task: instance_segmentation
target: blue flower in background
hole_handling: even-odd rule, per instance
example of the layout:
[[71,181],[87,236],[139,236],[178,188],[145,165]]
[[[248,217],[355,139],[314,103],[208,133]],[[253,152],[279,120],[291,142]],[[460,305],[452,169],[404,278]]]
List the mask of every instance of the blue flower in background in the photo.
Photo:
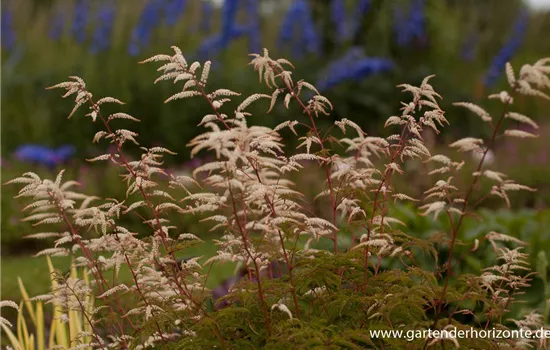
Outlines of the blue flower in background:
[[64,29],[65,29],[66,19],[65,13],[59,10],[54,13],[52,20],[51,18],[48,34],[51,39],[55,41],[59,40],[62,37]]
[[[210,59],[217,54],[217,53],[225,48],[222,44],[222,35],[217,34],[209,37],[204,40],[199,47],[196,54],[199,60]],[[248,34],[248,27],[240,25],[236,25],[232,27],[232,31],[229,34],[229,40],[238,39],[244,35]]]
[[185,11],[187,4],[187,0],[167,0],[164,6],[166,22],[167,26],[172,26],[176,24]]
[[354,35],[356,35],[360,28],[361,22],[363,17],[366,15],[370,8],[371,4],[371,0],[359,0],[359,3],[358,3],[354,12],[354,16],[353,25],[352,29],[349,34]]
[[116,12],[116,8],[113,3],[104,3],[99,9],[97,13],[96,26],[93,33],[92,38],[90,49],[90,52],[94,54],[108,49],[110,44],[112,31],[113,29]]
[[396,7],[394,13],[394,31],[396,36],[396,40],[399,46],[406,46],[410,44],[415,40],[422,42],[426,40],[425,27],[425,0],[411,0],[409,11],[406,15],[404,12],[402,7]]
[[83,43],[86,39],[87,33],[86,31],[89,19],[90,2],[85,0],[77,0],[75,3],[74,12],[74,16],[72,26],[72,31],[73,35],[78,43]]
[[246,0],[246,11],[250,22],[249,27],[249,53],[259,53],[261,50],[261,28],[259,8],[258,4],[259,0]]
[[135,56],[139,54],[142,48],[146,47],[150,43],[152,31],[160,24],[160,22],[162,7],[162,2],[159,0],[149,0],[146,4],[135,27],[132,32],[130,42],[128,48],[128,53],[133,56]]
[[393,69],[394,63],[390,60],[385,58],[367,57],[361,47],[352,47],[340,58],[334,61],[325,69],[321,79],[315,85],[319,91],[325,91],[345,81],[351,80],[358,81],[372,75]]
[[45,146],[29,144],[18,147],[15,151],[14,154],[17,159],[23,162],[34,163],[45,166],[49,168],[53,168],[58,165],[66,162],[73,156],[76,150],[74,146],[70,145],[65,145],[56,149],[52,149]]
[[201,14],[200,29],[205,32],[210,32],[211,28],[213,13],[213,9],[214,11],[212,4],[208,1],[202,1],[201,12]]
[[236,14],[238,10],[238,6],[239,0],[225,0],[222,11],[222,22],[221,29],[220,46],[223,48],[227,47],[232,38],[233,34],[233,28],[235,25],[235,20]]
[[349,37],[347,17],[345,5],[344,0],[332,0],[330,4],[331,19],[336,29],[336,41],[341,42],[345,40]]
[[467,37],[462,46],[461,52],[461,56],[464,61],[468,62],[472,62],[474,61],[476,57],[476,53],[478,38],[473,32],[472,34],[471,34]]
[[301,56],[305,48],[306,51],[312,53],[319,53],[321,48],[321,41],[311,14],[311,10],[307,1],[308,0],[297,0],[292,2],[286,15],[283,20],[278,40],[278,46],[281,47],[289,43],[290,43],[293,50],[293,55],[297,57]]
[[16,41],[16,37],[15,32],[13,26],[13,19],[11,11],[6,9],[2,9],[1,18],[1,47],[7,49],[11,49],[15,45]]
[[521,45],[527,28],[529,16],[527,9],[523,9],[516,20],[512,33],[508,41],[493,59],[490,66],[489,70],[486,74],[483,81],[485,86],[489,87],[495,84],[498,79],[504,71],[506,62],[508,62]]

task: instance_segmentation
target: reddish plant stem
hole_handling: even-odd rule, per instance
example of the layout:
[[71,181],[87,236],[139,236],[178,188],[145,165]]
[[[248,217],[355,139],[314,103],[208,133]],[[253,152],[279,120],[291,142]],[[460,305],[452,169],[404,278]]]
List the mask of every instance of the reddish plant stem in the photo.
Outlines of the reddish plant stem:
[[[493,129],[493,133],[488,146],[484,151],[476,169],[476,171],[471,184],[464,198],[460,216],[456,225],[452,227],[451,236],[451,241],[449,247],[449,255],[446,264],[446,274],[444,284],[440,298],[437,302],[437,311],[432,326],[429,328],[434,330],[442,314],[444,302],[452,273],[452,263],[454,256],[454,247],[459,230],[465,217],[469,199],[481,176],[480,172],[482,168],[485,159],[488,153],[494,146],[497,134],[504,120],[509,108],[510,103],[506,103],[504,110],[499,119],[496,125]],[[428,345],[426,341],[424,348]]]
[[[319,141],[320,146],[323,153],[324,154],[328,152],[324,146],[324,142],[319,133],[312,112],[302,101],[295,92],[289,81],[283,78],[281,78],[286,88],[291,95],[298,103],[302,109],[304,113],[306,113],[309,118],[311,124],[309,127],[313,132],[315,136]],[[324,168],[330,195],[332,210],[332,222],[334,226],[336,226],[337,220],[337,207],[336,198],[334,193],[330,170],[329,166],[329,162],[323,162],[323,166]],[[337,237],[338,231],[335,231],[332,238],[333,242],[333,247],[334,253],[338,253],[338,248]],[[274,64],[270,64],[272,70],[280,75],[282,73]]]
[[[109,289],[111,288],[109,284],[102,275],[99,265],[92,255],[88,248],[84,245],[78,234],[77,230],[73,227],[65,212],[56,199],[52,192],[49,194],[61,214],[63,220],[68,226],[72,236],[81,249],[88,263],[88,266],[93,274],[101,294],[103,294],[104,290],[102,286],[102,282]],[[116,293],[114,294],[119,311],[125,314],[125,312],[120,302]],[[124,329],[122,324],[119,322],[117,323],[121,336],[124,335]],[[107,301],[107,296],[104,300],[112,313],[116,314],[111,305]],[[135,327],[129,318],[125,318],[132,328],[135,329]],[[125,348],[129,349],[123,336],[122,338]]]
[[261,277],[259,267],[254,256],[250,251],[248,245],[248,236],[246,232],[246,229],[242,227],[240,221],[238,217],[238,211],[236,206],[235,199],[231,186],[228,181],[228,188],[230,193],[232,204],[233,210],[233,214],[239,230],[243,242],[244,248],[250,260],[251,259],[255,269],[257,279],[258,293],[262,306],[262,310],[267,330],[269,335],[271,335],[271,323],[268,314],[267,310],[267,306],[264,295],[261,281]]

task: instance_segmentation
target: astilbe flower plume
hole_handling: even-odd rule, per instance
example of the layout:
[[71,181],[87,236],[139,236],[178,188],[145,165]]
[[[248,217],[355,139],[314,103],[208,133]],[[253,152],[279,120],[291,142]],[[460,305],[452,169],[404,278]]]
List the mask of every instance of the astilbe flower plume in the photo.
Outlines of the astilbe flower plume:
[[521,45],[527,28],[529,18],[529,14],[526,9],[522,9],[514,24],[509,39],[497,54],[492,60],[488,71],[483,78],[484,85],[488,87],[493,86],[497,81],[500,76],[504,73],[504,69],[506,62],[508,62]]
[[289,45],[292,47],[292,52],[295,57],[300,57],[305,51],[309,53],[319,53],[321,49],[321,40],[311,13],[311,9],[307,0],[297,0],[292,2],[282,22],[277,44],[279,48]]
[[97,13],[95,26],[93,34],[90,48],[90,52],[95,54],[108,49],[110,45],[111,41],[111,37],[115,19],[116,13],[116,5],[112,3],[103,3]]
[[365,78],[371,75],[390,70],[394,67],[393,62],[386,58],[369,57],[365,56],[363,48],[359,47],[352,47],[341,57],[330,63],[328,67],[323,71],[322,76],[317,82],[316,86],[319,91],[325,91],[347,80],[353,80],[357,81]]
[[15,31],[13,25],[13,15],[11,11],[2,7],[1,20],[1,42],[2,48],[11,49],[15,45],[16,41],[16,36]]
[[130,42],[128,46],[128,53],[133,56],[138,55],[141,51],[141,50],[149,45],[152,35],[153,30],[159,25],[161,20],[162,2],[161,0],[148,0],[143,9],[137,23],[133,29],[131,35]]
[[[271,58],[267,49],[261,54],[253,54],[250,64],[269,92],[242,97],[237,91],[209,86],[212,62],[188,62],[179,48],[173,47],[174,54],[158,54],[141,62],[160,64],[158,82],[179,83],[164,103],[184,99],[205,102],[210,109],[197,126],[205,129],[188,143],[191,158],[210,152],[212,158],[195,168],[191,177],[169,173],[163,166],[164,155],[176,153],[161,146],[148,148],[139,143],[138,133],[117,126],[140,121],[125,112],[105,113],[105,103],[112,108],[124,103],[113,97],[98,97],[89,91],[83,79],[73,76],[49,89],[63,89],[63,97],[75,98],[69,118],[84,108],[94,125],[101,125],[92,142],[106,144],[106,151],[88,162],[107,162],[119,170],[127,192],[121,199],[103,199],[77,192],[75,181],[64,180],[62,171],[51,181],[29,171],[9,182],[21,186],[17,198],[29,198],[25,220],[47,229],[28,238],[55,238],[54,246],[37,254],[57,256],[76,255],[75,266],[87,266],[92,284],[83,284],[76,278],[67,278],[64,288],[39,297],[43,300],[57,299],[85,313],[93,330],[72,335],[72,339],[94,338],[75,347],[141,349],[151,346],[182,349],[239,348],[287,347],[294,349],[311,348],[311,338],[303,330],[319,339],[329,335],[345,346],[396,349],[411,347],[409,339],[368,339],[364,330],[383,327],[394,331],[410,324],[429,330],[467,327],[511,329],[501,322],[519,294],[530,284],[529,260],[519,239],[496,232],[484,232],[482,238],[488,249],[493,248],[498,263],[482,270],[480,275],[455,275],[457,239],[464,217],[472,215],[471,192],[482,178],[493,183],[489,195],[508,201],[508,192],[534,190],[482,165],[497,136],[516,138],[537,137],[523,130],[502,128],[504,118],[533,126],[534,121],[512,109],[517,94],[550,99],[545,90],[550,89],[550,58],[525,66],[516,74],[509,63],[506,67],[509,89],[488,97],[500,101],[505,109],[497,121],[481,107],[468,102],[455,102],[492,127],[493,133],[489,141],[467,137],[448,145],[459,152],[483,152],[468,192],[452,181],[465,163],[442,154],[433,155],[422,137],[427,129],[439,134],[448,121],[429,75],[418,86],[403,84],[397,86],[409,95],[396,114],[386,119],[387,137],[370,136],[355,122],[345,117],[334,122],[330,129],[340,129],[336,135],[317,128],[316,120],[332,115],[333,104],[309,82],[296,79],[289,60]],[[419,216],[447,214],[451,229],[439,238],[429,239],[405,232],[397,226],[405,224],[390,215],[396,202],[424,202],[412,210]],[[175,253],[194,246],[201,239],[177,224],[182,215],[197,217],[219,234],[214,255],[204,260],[199,257],[177,260]],[[405,173],[409,160],[427,162],[436,180],[419,200],[399,191],[392,178]],[[251,105],[264,103],[268,114],[279,103],[301,119],[284,120],[274,128],[254,125]],[[324,171],[323,187],[315,198],[307,198],[292,179],[309,171],[306,162]],[[205,287],[211,270],[219,262],[239,263],[239,277],[212,291]],[[457,347],[486,349],[466,339],[415,339],[414,349],[446,342]],[[512,322],[520,329],[543,327],[541,317],[535,312]],[[124,215],[139,215],[145,240],[122,225]],[[329,217],[316,216],[308,200],[328,199]],[[289,130],[301,142],[295,150],[286,147],[280,130]],[[527,348],[534,340],[509,339],[510,348]],[[355,47],[344,56],[353,63],[366,57]],[[437,245],[448,246],[444,265],[439,265]],[[131,160],[126,153],[127,146],[141,149],[141,156]],[[415,258],[427,254],[435,263],[424,268]],[[487,317],[481,320],[463,322],[463,314]],[[312,246],[319,241],[333,243],[329,250]],[[130,272],[131,279],[118,278],[122,267]],[[91,307],[85,297],[91,291],[97,304]],[[485,305],[474,309],[470,296]],[[273,269],[285,265],[283,278]],[[0,306],[18,307],[15,303],[4,302]],[[320,322],[330,324],[330,330],[319,326]],[[487,339],[498,346],[502,339]],[[480,247],[480,239],[475,241],[473,251]],[[341,242],[349,234],[351,243]],[[329,142],[340,149],[329,149]]]
[[87,27],[89,22],[90,2],[86,0],[77,0],[74,5],[73,14],[73,20],[71,29],[73,37],[74,37],[77,43],[83,43],[86,41],[87,33]]

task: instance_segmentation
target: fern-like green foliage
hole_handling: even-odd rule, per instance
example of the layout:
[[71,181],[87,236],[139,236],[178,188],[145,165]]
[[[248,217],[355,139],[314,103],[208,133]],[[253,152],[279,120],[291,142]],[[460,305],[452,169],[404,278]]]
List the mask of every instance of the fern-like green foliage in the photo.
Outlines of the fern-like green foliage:
[[[123,102],[113,97],[96,97],[79,76],[51,87],[65,90],[63,97],[73,97],[75,102],[70,118],[84,110],[99,129],[92,141],[108,143],[110,151],[88,160],[108,163],[119,169],[127,189],[125,198],[100,198],[76,192],[76,182],[63,180],[63,171],[52,181],[29,172],[7,183],[22,185],[18,196],[30,199],[26,221],[55,228],[33,235],[37,238],[56,237],[55,245],[38,255],[75,255],[75,265],[87,267],[96,307],[91,308],[87,290],[76,288],[79,279],[58,285],[52,296],[61,295],[84,315],[90,331],[71,327],[68,348],[115,348],[240,349],[337,349],[341,348],[426,349],[459,347],[468,349],[548,347],[544,339],[525,337],[454,337],[440,331],[465,330],[534,331],[548,326],[548,310],[530,310],[523,319],[511,320],[506,317],[535,276],[523,250],[524,242],[511,235],[490,230],[480,239],[461,241],[462,223],[487,197],[497,197],[510,207],[509,192],[536,191],[492,170],[485,160],[500,138],[536,138],[535,129],[510,129],[509,120],[533,128],[537,123],[517,110],[513,101],[522,95],[550,99],[546,91],[550,86],[550,58],[522,67],[518,74],[507,64],[508,90],[489,96],[490,103],[501,103],[501,115],[491,115],[482,107],[469,102],[456,102],[456,108],[466,108],[493,131],[489,140],[467,137],[449,144],[456,156],[433,154],[424,138],[442,133],[449,123],[440,105],[434,76],[426,77],[418,86],[407,84],[397,86],[405,93],[400,111],[386,120],[387,135],[369,135],[350,119],[340,117],[328,131],[319,129],[315,121],[333,113],[333,105],[311,84],[297,78],[289,60],[270,58],[268,51],[253,55],[250,64],[269,91],[245,97],[230,89],[209,89],[210,62],[188,62],[176,46],[173,53],[157,55],[142,62],[160,64],[158,82],[171,81],[182,88],[164,101],[177,104],[182,98],[209,105],[211,110],[198,125],[207,131],[188,142],[192,156],[210,153],[215,159],[196,168],[191,177],[172,175],[163,168],[162,157],[175,153],[167,148],[142,146],[129,126],[138,119],[123,112]],[[175,216],[197,216],[216,233],[217,254],[178,261],[175,253],[201,242],[201,232],[187,233],[169,219]],[[404,223],[391,214],[396,202],[414,203],[415,215],[448,220],[448,230],[426,238],[404,230]],[[408,164],[421,161],[430,165],[426,176],[434,185],[420,198],[396,191],[391,180],[407,172]],[[237,263],[244,273],[221,299],[205,287],[211,270],[225,262]],[[472,251],[489,246],[494,257],[478,274],[456,273],[458,246],[468,246]],[[255,118],[269,118],[248,113],[250,104],[264,104],[267,113],[278,105],[296,112],[296,120],[282,121],[273,129],[254,125]],[[320,168],[324,183],[322,191],[309,199],[291,179],[306,175],[313,168]],[[149,235],[144,238],[117,223],[125,215],[138,215]],[[481,182],[492,184],[477,203],[470,203]],[[284,148],[286,131],[300,142],[297,150]],[[130,159],[124,149],[138,146],[142,151],[141,159]],[[122,265],[127,267],[133,276],[129,282],[117,278]],[[463,172],[472,152],[476,155],[473,175]],[[467,188],[459,188],[454,179],[459,176],[469,179]],[[380,336],[375,331],[395,331],[394,336]],[[543,256],[537,269],[547,271]],[[317,216],[315,204],[327,209]]]

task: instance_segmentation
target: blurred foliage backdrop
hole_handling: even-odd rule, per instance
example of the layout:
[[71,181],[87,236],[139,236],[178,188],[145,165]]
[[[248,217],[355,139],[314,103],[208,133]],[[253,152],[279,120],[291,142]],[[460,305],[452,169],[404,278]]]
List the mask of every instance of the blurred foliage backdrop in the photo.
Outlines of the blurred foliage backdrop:
[[[336,107],[334,118],[346,117],[360,123],[373,133],[379,132],[381,122],[397,110],[401,97],[394,85],[404,82],[414,83],[428,74],[437,74],[435,85],[448,103],[459,100],[476,100],[484,95],[484,89],[497,90],[502,81],[502,64],[497,61],[528,62],[550,53],[550,41],[544,39],[544,33],[550,33],[549,13],[528,11],[520,0],[342,0],[338,1],[320,0],[249,0],[227,1],[224,7],[204,0],[10,0],[3,0],[2,5],[2,154],[6,160],[19,145],[30,143],[41,144],[53,147],[72,142],[78,154],[88,156],[98,152],[90,142],[96,128],[92,123],[66,119],[72,106],[44,88],[65,79],[69,75],[79,75],[97,95],[117,97],[128,104],[123,110],[143,120],[138,131],[143,145],[162,143],[180,153],[173,161],[183,161],[189,158],[184,146],[197,131],[195,126],[208,109],[202,102],[162,104],[163,99],[178,88],[167,84],[152,85],[156,72],[137,63],[153,54],[169,52],[171,45],[178,45],[189,58],[214,60],[216,68],[211,88],[230,85],[244,94],[258,91],[257,77],[251,70],[242,68],[249,52],[268,48],[274,57],[287,57],[296,64],[298,77],[321,85]],[[477,133],[477,121],[457,109],[448,114],[455,132]],[[284,110],[279,110],[268,117],[261,117],[267,107],[259,104],[257,122],[273,125],[283,118]],[[365,59],[362,67],[352,67],[360,58]]]

